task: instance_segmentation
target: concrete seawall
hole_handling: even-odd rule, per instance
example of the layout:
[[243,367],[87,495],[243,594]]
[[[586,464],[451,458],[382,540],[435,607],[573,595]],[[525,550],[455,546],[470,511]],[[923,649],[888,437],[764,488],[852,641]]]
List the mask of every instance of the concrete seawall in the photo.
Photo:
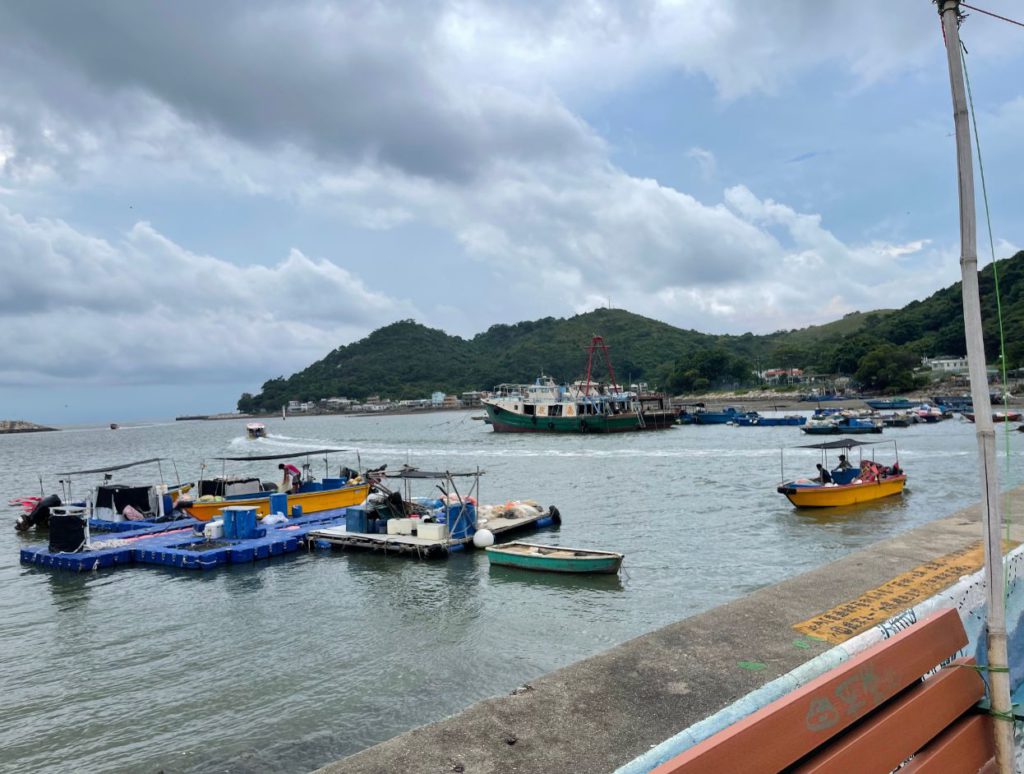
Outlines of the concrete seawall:
[[[455,716],[408,732],[320,769],[331,774],[362,774],[372,772],[463,772],[467,774],[542,773],[561,771],[611,772],[664,740],[832,647],[831,643],[803,637],[793,626],[845,603],[919,566],[968,547],[982,538],[977,505],[873,545],[830,564],[632,640],[603,653],[546,675],[510,695],[482,701]],[[1024,488],[1018,488],[1005,500],[1006,514],[1017,515],[1024,504]],[[1024,541],[1024,523],[1010,527],[1010,539]]]

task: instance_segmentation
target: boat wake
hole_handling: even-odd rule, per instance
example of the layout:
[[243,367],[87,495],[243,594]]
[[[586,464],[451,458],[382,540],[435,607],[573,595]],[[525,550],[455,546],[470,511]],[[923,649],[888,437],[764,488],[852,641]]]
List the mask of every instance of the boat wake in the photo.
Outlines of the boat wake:
[[279,449],[301,451],[306,449],[339,448],[348,448],[334,440],[334,441],[315,438],[301,438],[274,434],[270,434],[264,437],[253,439],[243,436],[232,438],[230,442],[231,446],[237,448],[259,449],[265,451]]

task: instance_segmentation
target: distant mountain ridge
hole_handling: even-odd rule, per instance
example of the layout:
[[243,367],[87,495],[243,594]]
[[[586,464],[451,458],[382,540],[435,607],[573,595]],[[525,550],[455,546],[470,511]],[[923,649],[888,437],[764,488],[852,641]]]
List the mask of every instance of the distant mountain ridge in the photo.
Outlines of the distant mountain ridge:
[[[622,309],[599,309],[567,318],[550,317],[508,325],[496,325],[468,340],[406,319],[392,323],[351,344],[340,347],[298,373],[265,382],[259,395],[242,395],[240,411],[275,410],[290,400],[313,400],[336,396],[360,399],[373,395],[395,399],[426,397],[437,390],[449,393],[488,389],[501,382],[530,382],[542,372],[564,382],[584,376],[587,347],[593,335],[602,335],[611,350],[612,365],[620,382],[645,381],[658,388],[680,391],[719,380],[737,384],[752,378],[753,371],[771,367],[802,368],[822,373],[853,374],[864,355],[884,343],[919,356],[964,355],[965,349],[959,282],[901,309],[853,313],[825,325],[761,335],[716,335],[681,329]],[[1010,367],[1024,365],[1024,251],[997,263]],[[979,272],[987,352],[990,360],[999,352],[992,264]],[[602,363],[598,376],[606,376]]]

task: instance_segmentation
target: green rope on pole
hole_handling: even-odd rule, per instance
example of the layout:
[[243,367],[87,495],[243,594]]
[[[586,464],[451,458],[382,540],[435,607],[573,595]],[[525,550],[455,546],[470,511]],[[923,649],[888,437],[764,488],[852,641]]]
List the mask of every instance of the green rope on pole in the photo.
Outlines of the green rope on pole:
[[949,665],[954,666],[958,666],[963,670],[973,670],[976,672],[1010,672],[1009,666],[989,666],[988,664],[970,663],[958,663]]
[[[1004,325],[999,282],[999,273],[995,253],[987,188],[972,93],[966,61],[965,49],[961,41],[960,57],[963,67],[979,171],[993,272],[999,339],[1000,376],[1003,387],[1002,402],[1005,410],[1009,407],[1005,388],[1008,384]],[[1011,461],[1011,444],[1009,432],[1009,423],[1008,418],[1004,421],[1004,455],[1006,462],[1007,482],[1012,474]],[[1008,495],[1004,495],[1003,509],[1005,528],[1005,540],[1010,541],[1011,520]],[[1009,589],[1008,572],[1004,565],[1005,588]]]
[[1005,712],[988,709],[987,714],[999,720],[1008,721],[1012,723],[1017,719],[1013,712]]

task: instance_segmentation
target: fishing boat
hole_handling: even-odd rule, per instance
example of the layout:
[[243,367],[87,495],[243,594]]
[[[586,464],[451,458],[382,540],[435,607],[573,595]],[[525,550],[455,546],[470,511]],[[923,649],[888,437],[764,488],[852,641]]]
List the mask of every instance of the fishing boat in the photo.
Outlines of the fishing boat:
[[[15,523],[16,531],[25,531],[35,526],[47,526],[51,512],[57,508],[76,507],[83,519],[116,522],[136,520],[159,522],[180,517],[179,502],[192,488],[193,484],[180,482],[170,485],[163,483],[162,458],[150,458],[127,463],[91,469],[57,473],[61,493],[40,497],[22,498],[15,502],[24,510]],[[147,465],[156,465],[158,473],[158,483],[136,484],[112,483],[113,473]],[[76,477],[91,476],[103,475],[102,481],[83,495],[76,495],[74,484]]]
[[[320,449],[286,454],[258,455],[213,458],[220,462],[253,462],[274,461],[305,457],[302,481],[297,491],[287,492],[287,514],[295,513],[297,506],[303,515],[359,505],[364,502],[369,492],[369,484],[361,477],[330,477],[326,476],[329,454],[345,451],[341,449]],[[278,493],[278,485],[273,482],[265,482],[255,476],[222,476],[201,478],[197,485],[197,499],[179,501],[179,505],[189,516],[206,522],[218,515],[224,506],[238,506],[255,508],[259,517],[270,514],[270,495]],[[321,455],[324,459],[325,475],[321,480],[313,480],[310,458]]]
[[973,400],[970,395],[933,395],[930,400],[944,412],[956,412],[971,411],[973,407]]
[[813,417],[800,428],[804,433],[816,435],[839,434],[867,434],[883,432],[883,423],[871,419],[839,415],[832,415],[820,418]]
[[706,407],[704,403],[695,403],[691,404],[684,404],[677,406],[678,412],[676,419],[677,424],[686,425],[694,424],[694,417],[697,410],[702,410]]
[[613,574],[618,572],[624,558],[623,554],[614,552],[521,542],[512,542],[485,548],[490,565],[510,567],[527,570],[566,573],[592,573]]
[[251,422],[246,425],[246,430],[248,438],[255,439],[266,437],[266,429],[264,424],[259,422]]
[[[991,416],[994,423],[1011,422],[1016,422],[1021,421],[1022,416],[1021,412],[1015,411],[994,411]],[[972,412],[962,412],[961,416],[971,422],[975,422],[976,418],[976,414]]]
[[865,400],[866,404],[873,409],[878,410],[907,410],[915,408],[919,403],[919,401],[912,401],[906,398],[894,398],[890,399],[871,399]]
[[916,424],[920,422],[920,418],[915,414],[907,412],[897,412],[891,414],[881,415],[880,419],[885,427],[897,427],[904,428],[908,427],[912,424]]
[[946,418],[946,414],[939,407],[924,403],[911,411],[921,422],[928,423],[934,423],[942,420]]
[[764,427],[787,426],[801,426],[807,423],[807,417],[800,415],[791,414],[782,416],[765,416],[754,410],[736,418],[730,424],[741,427]]
[[[894,442],[894,463],[890,466],[879,464],[873,459],[865,459],[862,454],[858,465],[852,465],[848,468],[834,467],[830,473],[831,482],[801,478],[782,482],[777,488],[778,493],[785,495],[794,506],[809,508],[846,506],[879,499],[901,493],[905,487],[907,476],[899,465]],[[874,444],[848,439],[834,441],[797,447],[822,451],[822,468],[828,471],[828,452],[842,450],[848,457],[850,450]]]
[[703,425],[724,424],[735,421],[740,417],[744,416],[746,413],[741,407],[727,406],[717,411],[708,410],[703,408],[696,409],[693,413],[693,424]]
[[[551,377],[542,376],[530,385],[503,384],[496,387],[491,397],[482,401],[487,414],[487,422],[495,432],[560,433],[608,433],[671,428],[675,424],[677,416],[666,395],[643,390],[625,390],[616,382],[606,344],[600,336],[594,336],[589,346],[586,379],[567,386],[557,385]],[[599,349],[603,355],[609,378],[608,384],[593,381],[594,355]]]

